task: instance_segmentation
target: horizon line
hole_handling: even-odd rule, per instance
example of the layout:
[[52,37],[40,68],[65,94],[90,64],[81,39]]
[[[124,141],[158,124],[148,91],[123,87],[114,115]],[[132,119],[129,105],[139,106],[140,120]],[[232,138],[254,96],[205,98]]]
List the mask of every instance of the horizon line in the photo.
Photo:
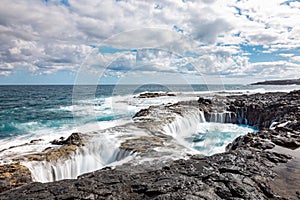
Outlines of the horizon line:
[[197,83],[189,84],[175,84],[171,83],[167,84],[160,84],[151,83],[147,84],[112,84],[0,84],[0,86],[102,86],[100,85],[107,86],[111,86],[122,85],[126,86],[147,85],[162,85],[160,86],[167,85],[202,85],[251,85],[251,82],[250,84],[234,83],[216,84]]

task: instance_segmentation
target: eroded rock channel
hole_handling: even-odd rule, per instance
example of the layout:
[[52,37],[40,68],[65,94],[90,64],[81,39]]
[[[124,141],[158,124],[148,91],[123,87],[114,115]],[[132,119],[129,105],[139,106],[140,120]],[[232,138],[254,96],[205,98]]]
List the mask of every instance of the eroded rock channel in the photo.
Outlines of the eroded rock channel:
[[[287,174],[284,169],[289,167],[290,163],[298,161],[299,157],[290,155],[289,151],[296,151],[300,146],[300,91],[294,91],[290,93],[273,93],[233,96],[216,96],[208,98],[201,98],[197,101],[190,101],[150,107],[139,112],[134,117],[134,122],[114,129],[140,129],[146,131],[147,135],[126,137],[120,145],[120,149],[137,153],[136,159],[143,158],[143,162],[127,162],[114,168],[109,167],[79,176],[77,179],[56,181],[48,183],[32,183],[16,189],[7,191],[0,194],[0,199],[33,199],[37,198],[52,199],[285,199],[300,199],[300,185],[289,190],[288,195],[285,189],[286,185],[282,183],[282,175],[294,177],[300,177],[299,170]],[[203,120],[226,123],[245,124],[255,127],[260,131],[256,133],[249,133],[239,137],[226,147],[226,152],[210,156],[198,155],[185,155],[184,159],[162,159],[165,155],[172,154],[172,149],[185,148],[171,142],[174,138],[174,131],[179,133],[185,131],[175,124],[178,118],[193,131],[194,122]],[[279,150],[278,146],[288,150],[288,151]]]

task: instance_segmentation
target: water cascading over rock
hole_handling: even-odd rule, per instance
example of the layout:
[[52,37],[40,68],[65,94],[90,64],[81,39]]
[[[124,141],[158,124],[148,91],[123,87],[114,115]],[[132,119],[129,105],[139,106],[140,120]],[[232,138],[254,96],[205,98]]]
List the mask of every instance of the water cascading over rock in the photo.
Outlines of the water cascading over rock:
[[[59,154],[58,157],[48,157],[43,160],[34,160],[23,162],[21,163],[25,166],[30,170],[32,175],[33,181],[42,182],[50,182],[65,179],[75,179],[79,175],[99,169],[115,161],[118,161],[130,155],[131,152],[119,149],[118,145],[112,141],[109,140],[103,136],[104,137],[93,137],[86,145],[76,142],[74,143],[79,144],[75,149],[74,144],[65,144],[62,142],[61,144],[65,145],[69,145],[69,147],[73,148],[71,152],[66,153],[65,155]],[[70,138],[73,134],[66,140],[66,142]]]

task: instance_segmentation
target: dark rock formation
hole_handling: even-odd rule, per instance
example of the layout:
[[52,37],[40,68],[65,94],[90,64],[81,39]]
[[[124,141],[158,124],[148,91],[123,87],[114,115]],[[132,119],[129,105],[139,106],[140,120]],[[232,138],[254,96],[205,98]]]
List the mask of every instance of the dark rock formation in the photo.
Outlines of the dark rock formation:
[[62,137],[61,140],[55,140],[51,141],[51,144],[58,145],[73,145],[80,146],[84,143],[82,143],[82,138],[80,133],[73,133],[65,140],[64,141]]
[[274,80],[259,82],[251,84],[252,85],[292,85],[297,84],[295,85],[300,85],[300,79],[291,79],[287,80]]
[[22,160],[29,161],[45,161],[43,160],[50,161],[56,161],[59,159],[65,159],[78,148],[78,147],[83,145],[82,137],[80,133],[72,133],[66,140],[60,139],[62,140],[55,140],[51,142],[52,144],[61,145],[60,147],[56,148],[48,148],[43,151],[44,152],[30,154],[20,157],[14,160],[18,162]]
[[154,98],[164,96],[175,96],[175,94],[171,93],[160,93],[154,92],[151,92],[147,93],[143,93],[139,95],[136,97],[134,98]]
[[[74,180],[65,180],[43,184],[39,183],[33,183],[14,190],[4,192],[0,194],[0,199],[136,199],[284,199],[280,191],[269,184],[278,185],[276,178],[277,174],[276,167],[285,165],[296,158],[276,150],[275,146],[287,147],[293,149],[300,147],[300,115],[299,111],[300,99],[300,90],[289,93],[274,93],[221,97],[217,97],[210,99],[201,99],[194,101],[148,108],[143,110],[136,114],[136,126],[148,127],[149,131],[160,125],[161,121],[148,117],[157,114],[172,122],[172,112],[184,117],[185,108],[189,106],[203,111],[208,121],[217,113],[226,110],[223,118],[224,122],[248,124],[257,127],[260,131],[239,137],[226,147],[226,152],[209,156],[197,155],[189,156],[185,159],[174,160],[159,160],[159,152],[155,152],[155,147],[160,147],[166,140],[145,136],[125,141],[122,145],[124,150],[134,151],[144,156],[143,152],[157,154],[156,159],[138,164],[129,162],[114,168],[107,168],[83,175]],[[289,199],[298,199],[300,190],[290,192]],[[300,176],[291,172],[290,176]]]
[[133,118],[144,116],[147,116],[149,113],[149,109],[142,109],[134,115]]
[[0,192],[6,191],[7,190],[25,185],[26,185],[31,182],[32,182],[31,175],[31,174],[28,168],[19,164],[7,164],[5,165],[0,165]]
[[198,102],[200,104],[209,105],[213,102],[209,99],[207,99],[200,97],[199,97]]
[[233,96],[229,96],[220,100],[218,97],[213,99],[209,109],[206,110],[206,117],[207,121],[210,121],[212,115],[217,111],[224,110],[228,111],[226,119],[224,122],[227,123],[244,124],[253,126],[259,129],[266,128],[270,128],[273,122],[279,124],[287,123],[286,127],[293,127],[293,129],[297,129],[297,124],[298,126],[300,122],[296,119],[299,119],[300,115],[298,105],[300,104],[299,95],[300,97],[299,91],[294,91],[290,93],[272,93],[247,95]]

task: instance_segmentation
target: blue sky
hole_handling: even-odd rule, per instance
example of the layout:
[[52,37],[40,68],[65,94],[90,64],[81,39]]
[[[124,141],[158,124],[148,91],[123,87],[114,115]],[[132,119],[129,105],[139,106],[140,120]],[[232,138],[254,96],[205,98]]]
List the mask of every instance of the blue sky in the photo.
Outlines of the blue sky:
[[75,1],[61,0],[4,0],[3,5],[0,9],[0,59],[0,84],[95,84],[100,82],[106,84],[121,83],[125,84],[158,83],[205,83],[205,80],[221,80],[225,83],[249,83],[262,80],[299,78],[300,56],[300,2],[295,0],[287,1],[236,0],[216,1],[201,0],[197,1],[189,0],[160,1],[106,0],[102,1],[92,0],[79,0]]

